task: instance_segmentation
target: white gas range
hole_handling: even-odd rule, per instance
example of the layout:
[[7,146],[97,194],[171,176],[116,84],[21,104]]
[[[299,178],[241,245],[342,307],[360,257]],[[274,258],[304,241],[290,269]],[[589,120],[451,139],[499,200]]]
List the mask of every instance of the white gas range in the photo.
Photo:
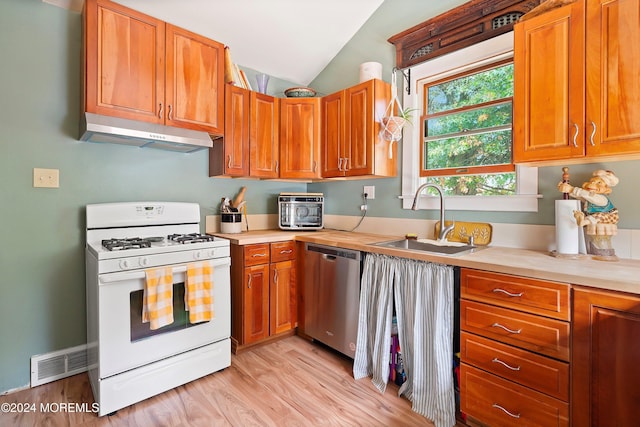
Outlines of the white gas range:
[[[180,385],[230,366],[230,249],[228,240],[200,234],[200,210],[198,204],[167,202],[137,202],[87,205],[86,256],[87,327],[89,374],[95,401],[99,404],[99,416],[107,414]],[[142,318],[146,271],[160,269],[165,272],[169,266],[173,284],[172,309],[173,322],[154,330]],[[187,268],[202,262],[213,268],[211,294],[213,315],[211,320],[191,324],[185,306],[185,285]]]

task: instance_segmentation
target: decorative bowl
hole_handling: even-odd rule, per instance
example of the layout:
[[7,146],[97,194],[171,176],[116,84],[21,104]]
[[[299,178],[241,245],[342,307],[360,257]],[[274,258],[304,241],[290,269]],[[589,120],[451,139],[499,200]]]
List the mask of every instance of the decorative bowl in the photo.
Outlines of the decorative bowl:
[[285,96],[290,97],[313,97],[316,95],[316,91],[310,88],[306,87],[295,87],[287,89],[284,92]]

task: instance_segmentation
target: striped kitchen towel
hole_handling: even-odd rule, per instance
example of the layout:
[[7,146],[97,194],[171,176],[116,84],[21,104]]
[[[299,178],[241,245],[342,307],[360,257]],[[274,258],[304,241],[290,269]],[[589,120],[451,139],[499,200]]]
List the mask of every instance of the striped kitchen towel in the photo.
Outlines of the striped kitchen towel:
[[150,322],[150,329],[154,330],[173,323],[173,279],[171,266],[166,268],[149,269],[144,271],[146,277],[143,295],[143,304],[142,319],[143,323]]
[[189,320],[191,324],[210,320],[214,317],[212,288],[213,290],[213,277],[214,267],[212,261],[204,261],[202,262],[187,264],[187,277],[185,285],[185,307],[189,314]]

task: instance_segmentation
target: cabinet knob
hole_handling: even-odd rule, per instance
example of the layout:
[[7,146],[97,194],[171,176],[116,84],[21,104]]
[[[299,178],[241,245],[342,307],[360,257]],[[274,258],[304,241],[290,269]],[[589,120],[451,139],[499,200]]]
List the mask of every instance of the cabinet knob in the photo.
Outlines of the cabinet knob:
[[161,119],[163,115],[163,104],[161,103],[160,102],[159,107],[158,117]]
[[251,287],[252,277],[249,273],[248,278],[247,286],[250,290]]
[[168,107],[169,109],[168,116],[168,120],[173,120],[172,117],[172,107],[171,103]]
[[341,171],[342,171],[342,166],[343,158],[340,157],[338,160],[338,170]]

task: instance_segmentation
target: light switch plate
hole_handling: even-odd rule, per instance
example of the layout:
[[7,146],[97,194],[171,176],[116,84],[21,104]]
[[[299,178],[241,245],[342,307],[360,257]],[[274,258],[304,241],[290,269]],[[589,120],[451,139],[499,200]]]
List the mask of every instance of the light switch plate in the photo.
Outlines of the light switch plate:
[[55,188],[59,188],[59,169],[51,169],[33,168],[33,187]]

